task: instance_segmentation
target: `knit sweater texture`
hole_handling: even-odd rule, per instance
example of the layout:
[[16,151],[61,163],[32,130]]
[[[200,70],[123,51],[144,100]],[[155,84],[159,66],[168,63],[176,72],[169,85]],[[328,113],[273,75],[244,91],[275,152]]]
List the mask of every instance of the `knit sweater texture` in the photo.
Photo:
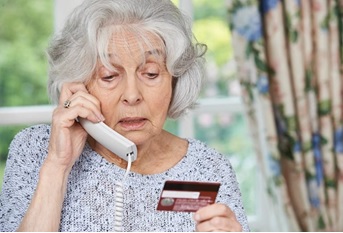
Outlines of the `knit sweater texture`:
[[[192,217],[192,213],[184,212],[160,211],[156,210],[163,186],[166,180],[195,181],[209,181],[221,183],[216,202],[223,203],[229,206],[234,212],[244,231],[250,231],[242,203],[242,199],[235,173],[228,159],[202,142],[195,139],[187,139],[189,143],[187,154],[176,165],[162,173],[147,175],[130,172],[123,183],[124,201],[122,227],[123,231],[147,232],[154,231],[165,231],[190,232],[195,230],[195,223]],[[94,232],[105,231],[114,231],[114,224],[116,184],[122,180],[126,170],[119,167],[109,162],[96,152],[86,143],[83,151],[73,167],[69,176],[66,195],[64,200],[60,225],[60,231],[90,231]],[[16,231],[30,203],[38,181],[40,168],[47,155],[50,135],[50,125],[36,125],[23,130],[16,135],[10,145],[0,200],[0,231]]]

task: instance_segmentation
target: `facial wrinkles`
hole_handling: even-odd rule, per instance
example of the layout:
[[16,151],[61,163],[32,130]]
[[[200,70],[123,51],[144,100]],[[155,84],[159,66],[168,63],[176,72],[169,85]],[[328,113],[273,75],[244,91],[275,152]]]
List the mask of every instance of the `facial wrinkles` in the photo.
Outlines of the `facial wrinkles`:
[[[100,69],[115,72],[125,74],[126,78],[132,78],[137,76],[137,72],[154,73],[165,76],[166,74],[169,75],[165,65],[165,58],[162,46],[160,46],[159,39],[155,38],[155,36],[150,35],[151,46],[145,44],[137,39],[135,36],[131,34],[121,37],[115,33],[110,44],[108,57],[110,61],[109,62],[114,69],[111,69],[104,67]],[[149,85],[154,84],[154,85],[158,84],[151,81]],[[152,46],[154,44],[157,46]]]
[[[165,64],[165,58],[163,50],[161,46],[149,46],[140,42],[137,38],[130,34],[125,37],[121,37],[115,34],[111,40],[108,52],[106,61],[103,62],[107,65],[101,65],[98,69],[98,76],[102,77],[109,76],[114,73],[124,73],[130,77],[135,75],[134,73],[141,68],[146,68],[145,71],[154,73],[167,72]],[[154,42],[159,40],[153,37],[150,41]],[[155,44],[160,45],[157,41]],[[100,64],[102,63],[99,59]],[[148,64],[150,66],[145,66]]]
[[[152,131],[160,130],[163,126],[164,119],[166,118],[167,110],[169,106],[171,95],[171,83],[171,79],[166,69],[164,51],[159,39],[149,34],[149,41],[152,42],[148,45],[140,41],[133,34],[126,34],[123,36],[120,34],[114,34],[109,44],[109,62],[117,71],[125,73],[126,76],[135,77],[139,67],[150,61],[157,63],[159,67],[159,75],[163,75],[163,78],[169,77],[170,84],[163,83],[163,87],[159,86],[155,87],[158,89],[148,88],[144,88],[141,90],[143,92],[143,98],[147,97],[149,102],[142,104],[146,107],[136,106],[125,108],[121,107],[119,108],[115,107],[114,103],[115,99],[119,100],[118,95],[119,91],[108,89],[108,91],[105,89],[97,87],[97,91],[101,97],[102,107],[103,112],[106,118],[113,119],[112,115],[115,114],[117,120],[128,117],[137,116],[149,116],[149,118],[154,118],[151,123],[153,128]],[[99,69],[108,69],[104,67]]]
[[165,61],[163,50],[160,46],[154,47],[149,48],[147,45],[143,47],[142,43],[132,36],[127,40],[124,38],[118,38],[114,41],[112,41],[111,46],[109,50],[110,52],[109,57],[112,64],[129,64],[133,66],[138,66],[142,64],[146,63],[147,59],[154,56],[153,60],[158,61],[161,66]]

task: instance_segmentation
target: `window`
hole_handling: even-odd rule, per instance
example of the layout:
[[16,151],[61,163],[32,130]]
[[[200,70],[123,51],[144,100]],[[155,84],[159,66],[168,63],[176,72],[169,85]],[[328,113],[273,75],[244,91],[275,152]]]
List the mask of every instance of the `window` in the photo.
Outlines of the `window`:
[[[47,71],[47,65],[45,53],[49,37],[53,31],[53,14],[54,0],[33,0],[29,1],[23,0],[6,0],[0,2],[0,23],[1,27],[0,34],[0,111],[0,180],[1,185],[2,183],[3,172],[9,144],[15,134],[21,129],[27,126],[30,122],[26,122],[30,116],[26,115],[26,112],[19,109],[18,111],[5,107],[19,106],[45,105],[49,103],[46,93]],[[11,120],[18,118],[14,126],[9,124]]]

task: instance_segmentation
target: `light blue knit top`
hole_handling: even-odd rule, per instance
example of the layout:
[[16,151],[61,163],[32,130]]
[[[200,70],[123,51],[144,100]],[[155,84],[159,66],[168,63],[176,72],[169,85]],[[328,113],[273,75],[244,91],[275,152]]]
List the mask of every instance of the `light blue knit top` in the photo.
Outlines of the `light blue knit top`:
[[[247,220],[242,203],[242,199],[235,174],[230,163],[227,158],[198,140],[188,138],[189,144],[187,153],[181,161],[173,167],[160,174],[144,175],[130,172],[125,180],[124,186],[124,194],[123,231],[178,231],[195,231],[195,223],[192,219],[192,214],[184,212],[157,211],[156,208],[165,180],[204,181],[221,182],[220,189],[216,201],[227,204],[234,212],[244,231],[249,231]],[[80,157],[73,167],[69,177],[67,189],[62,211],[60,231],[90,231],[94,232],[103,231],[114,231],[115,195],[116,182],[121,181],[124,175],[125,170],[109,162],[94,151],[87,143]],[[38,125],[25,129],[16,135],[10,146],[0,201],[0,231],[14,231],[19,225],[27,209],[34,192],[38,179],[40,168],[47,154],[50,132],[50,125]]]

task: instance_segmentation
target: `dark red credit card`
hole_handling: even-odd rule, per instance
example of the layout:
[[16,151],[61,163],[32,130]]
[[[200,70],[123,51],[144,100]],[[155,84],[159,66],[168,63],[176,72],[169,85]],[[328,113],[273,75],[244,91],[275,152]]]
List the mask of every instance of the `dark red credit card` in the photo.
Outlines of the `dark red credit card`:
[[214,182],[204,182],[182,181],[166,181],[163,188],[157,208],[157,210],[171,211],[194,212],[203,207],[214,203],[218,192],[219,191],[220,183]]

